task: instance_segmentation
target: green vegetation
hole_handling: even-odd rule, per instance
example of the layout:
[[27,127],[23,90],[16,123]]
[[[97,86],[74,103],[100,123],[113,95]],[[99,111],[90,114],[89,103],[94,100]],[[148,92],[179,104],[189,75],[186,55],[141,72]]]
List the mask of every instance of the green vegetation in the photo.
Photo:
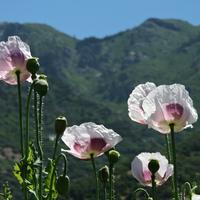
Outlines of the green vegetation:
[[[121,195],[119,199],[132,199],[134,190],[138,185],[130,173],[130,164],[135,155],[143,151],[165,151],[164,136],[143,126],[135,123],[130,120],[127,113],[127,99],[133,88],[140,83],[151,81],[157,84],[183,83],[189,91],[196,108],[200,114],[200,106],[199,102],[200,94],[200,27],[191,25],[186,22],[175,20],[169,20],[149,19],[136,28],[125,31],[118,34],[101,39],[93,38],[88,38],[80,41],[74,38],[59,32],[49,26],[37,24],[16,24],[4,23],[0,24],[0,41],[7,40],[8,35],[17,35],[30,45],[33,56],[40,57],[41,71],[48,75],[50,92],[47,96],[45,105],[46,115],[44,116],[46,137],[43,142],[47,153],[53,154],[52,143],[49,139],[54,133],[54,119],[60,115],[66,116],[70,125],[77,124],[88,121],[93,121],[97,123],[103,123],[106,127],[114,129],[124,138],[123,142],[118,146],[121,156],[116,172],[116,180],[118,189],[117,196]],[[0,89],[1,98],[0,103],[0,142],[0,180],[1,186],[7,179],[12,189],[18,187],[12,177],[11,170],[15,159],[19,159],[19,135],[17,127],[18,122],[17,107],[17,88],[1,82]],[[179,181],[191,180],[200,184],[200,133],[200,124],[196,123],[194,128],[177,135],[177,146],[178,154],[177,159],[179,166]],[[84,200],[91,199],[90,195],[94,193],[92,168],[87,161],[80,161],[68,155],[70,161],[69,174],[71,178],[71,199]],[[168,190],[163,190],[163,185],[159,190],[167,200]],[[28,90],[28,85],[23,86],[24,97]],[[16,189],[16,199],[20,199],[20,190]],[[101,159],[96,162],[101,166]]]

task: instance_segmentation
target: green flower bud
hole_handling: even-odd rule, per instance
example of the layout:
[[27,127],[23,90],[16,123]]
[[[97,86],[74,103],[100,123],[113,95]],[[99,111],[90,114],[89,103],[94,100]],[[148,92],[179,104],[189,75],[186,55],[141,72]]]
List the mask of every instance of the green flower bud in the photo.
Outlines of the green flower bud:
[[111,164],[113,165],[118,162],[118,161],[120,157],[120,153],[118,151],[114,150],[110,150],[108,155],[108,159]]
[[35,57],[31,57],[33,58],[28,59],[26,66],[27,70],[32,74],[36,74],[38,72],[40,65],[38,61],[39,59]]
[[69,190],[70,184],[70,180],[68,176],[64,176],[63,175],[59,176],[56,182],[56,188],[59,194],[63,196],[67,196]]
[[104,153],[107,157],[108,158],[109,157],[109,153],[111,150],[115,150],[115,147],[112,148],[105,152]]
[[108,166],[105,165],[105,166],[100,169],[99,168],[98,175],[99,179],[102,183],[106,184],[104,183],[108,183],[109,179],[109,170]]
[[46,80],[47,82],[47,76],[44,74],[40,74],[38,78],[38,79],[42,80]]
[[152,161],[151,159],[148,165],[148,169],[152,172],[150,173],[154,174],[159,170],[160,166],[158,160],[156,160],[152,159]]
[[63,116],[59,116],[61,117],[56,118],[55,123],[55,131],[57,135],[62,135],[66,128],[67,124],[67,119]]
[[35,86],[34,85],[35,89],[40,96],[45,96],[47,94],[48,88],[48,84],[46,80],[42,79],[38,79],[37,81],[36,79]]

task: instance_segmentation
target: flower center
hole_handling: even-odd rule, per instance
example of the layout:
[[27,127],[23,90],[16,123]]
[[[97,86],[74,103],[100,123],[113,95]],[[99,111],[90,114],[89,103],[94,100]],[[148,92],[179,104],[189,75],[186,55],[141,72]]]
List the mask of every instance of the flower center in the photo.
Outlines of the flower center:
[[183,108],[180,104],[176,103],[172,103],[174,104],[170,104],[166,106],[167,113],[173,117],[174,119],[175,120],[180,119],[183,114]]
[[107,143],[106,142],[103,138],[91,138],[90,141],[88,141],[83,144],[77,143],[77,141],[74,145],[74,149],[79,153],[89,153],[87,152],[92,153],[90,152],[94,153],[98,153],[101,152],[104,147],[105,147]]
[[24,65],[25,58],[24,54],[20,51],[12,51],[10,56],[11,56],[13,66],[18,67],[20,66],[21,67],[25,66]]
[[106,145],[106,143],[104,139],[102,138],[91,138],[90,143],[90,150],[93,151],[97,152],[101,152],[102,150]]

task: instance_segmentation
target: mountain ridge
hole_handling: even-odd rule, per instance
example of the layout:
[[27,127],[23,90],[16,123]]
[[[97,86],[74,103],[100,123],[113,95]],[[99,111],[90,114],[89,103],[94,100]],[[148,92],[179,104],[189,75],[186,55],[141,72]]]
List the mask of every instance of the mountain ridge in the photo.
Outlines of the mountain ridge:
[[[134,87],[139,84],[149,81],[155,82],[157,85],[164,84],[171,84],[175,82],[184,84],[189,91],[191,96],[198,111],[200,111],[199,99],[200,87],[200,27],[191,25],[181,21],[153,19],[148,19],[138,27],[101,39],[91,37],[86,39],[80,40],[55,30],[52,27],[34,24],[0,24],[0,41],[7,40],[8,35],[18,35],[30,45],[33,56],[39,57],[41,65],[41,73],[45,73],[48,78],[50,90],[45,100],[44,108],[46,112],[44,116],[45,128],[45,147],[51,152],[52,141],[48,141],[48,137],[53,135],[54,119],[61,114],[67,117],[70,125],[77,124],[87,121],[93,121],[99,124],[105,124],[107,128],[111,128],[123,136],[124,140],[118,147],[122,155],[118,170],[122,173],[122,182],[118,184],[119,189],[126,198],[131,200],[127,191],[133,190],[135,183],[129,172],[129,164],[134,155],[142,151],[159,151],[164,152],[164,141],[162,135],[158,134],[144,126],[134,123],[128,118],[127,101],[129,95]],[[2,97],[0,100],[1,109],[0,116],[0,133],[1,143],[0,152],[4,152],[4,147],[12,147],[17,154],[18,150],[18,143],[12,135],[17,133],[16,129],[18,118],[17,116],[16,87],[1,82],[0,91]],[[178,162],[187,161],[187,163],[180,171],[182,181],[191,176],[194,180],[198,180],[198,173],[193,176],[192,171],[197,170],[200,154],[200,147],[197,145],[191,146],[191,141],[200,139],[199,132],[199,123],[195,123],[195,129],[184,131],[184,134],[177,135],[179,156]],[[89,174],[89,164],[83,163],[81,168],[77,172],[73,172],[73,168],[78,161],[70,157],[70,164],[71,176],[75,178],[74,185],[71,192],[74,199],[82,200],[86,190],[92,192],[86,188],[88,182],[81,179],[82,174]],[[0,156],[2,172],[0,175],[1,181],[8,177],[9,170],[7,168],[13,164],[11,161],[7,161]],[[25,96],[29,86],[26,84],[22,87]],[[185,153],[186,149],[183,147],[187,145],[188,154]],[[80,180],[84,182],[79,186]],[[122,186],[125,181],[127,186]]]

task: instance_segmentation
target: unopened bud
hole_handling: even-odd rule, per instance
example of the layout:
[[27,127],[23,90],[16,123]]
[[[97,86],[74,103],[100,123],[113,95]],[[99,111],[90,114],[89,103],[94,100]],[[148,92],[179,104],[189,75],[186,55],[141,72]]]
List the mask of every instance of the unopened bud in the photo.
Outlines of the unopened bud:
[[63,175],[59,176],[56,182],[56,188],[59,194],[63,196],[67,196],[69,190],[70,184],[70,180],[68,176],[64,176]]
[[115,147],[112,148],[105,152],[103,153],[108,157],[109,157],[109,153],[111,150],[115,150]]
[[120,157],[120,153],[118,151],[114,150],[110,150],[108,156],[109,162],[113,165],[118,162],[118,161]]
[[33,58],[28,59],[26,66],[27,70],[32,74],[36,74],[38,72],[40,65],[38,61],[39,59],[35,57],[31,57]]
[[47,82],[47,76],[44,74],[40,74],[38,77],[38,79],[46,80]]
[[105,166],[100,169],[99,169],[98,173],[99,179],[103,184],[104,182],[104,184],[108,182],[109,178],[109,171],[108,166],[105,165]]
[[55,131],[57,135],[62,135],[66,128],[67,124],[67,119],[63,116],[59,116],[61,117],[56,118],[55,123]]
[[151,160],[150,161],[148,165],[148,169],[152,172],[150,173],[154,174],[159,170],[160,166],[158,160],[153,159]]
[[40,96],[45,96],[47,94],[48,88],[48,84],[46,80],[42,79],[38,79],[37,81],[36,79],[35,85],[35,89]]

